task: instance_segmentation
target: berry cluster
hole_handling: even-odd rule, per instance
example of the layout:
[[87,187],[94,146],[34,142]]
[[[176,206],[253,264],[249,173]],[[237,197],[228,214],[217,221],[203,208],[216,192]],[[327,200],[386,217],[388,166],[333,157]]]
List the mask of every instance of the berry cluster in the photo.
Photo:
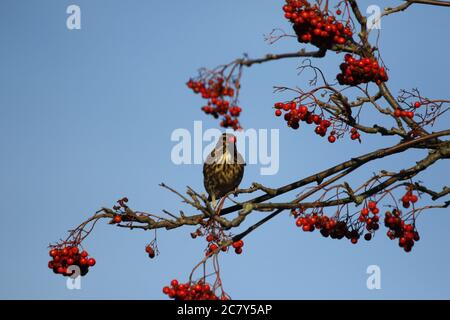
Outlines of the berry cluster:
[[284,15],[293,25],[294,30],[300,43],[310,43],[320,48],[330,48],[334,45],[340,45],[344,44],[352,37],[353,33],[349,27],[336,20],[334,16],[328,12],[321,10],[318,4],[312,5],[307,0],[286,0],[286,5],[283,6]]
[[[219,237],[214,235],[210,233],[205,238],[208,243],[208,247],[205,253],[206,256],[209,256],[219,248],[220,244],[224,239],[220,239]],[[234,248],[236,254],[241,254],[244,244],[243,240],[239,240],[232,243],[232,247]],[[226,252],[228,251],[228,247],[221,247],[222,251]],[[197,232],[190,235],[194,238],[198,236]]]
[[395,209],[391,212],[385,212],[385,225],[388,229],[387,236],[392,240],[399,238],[399,246],[403,248],[405,252],[410,252],[413,246],[415,241],[419,241],[420,239],[419,233],[415,230],[415,226],[412,224],[408,224],[401,218],[401,214],[399,210]]
[[353,127],[350,131],[350,134],[351,140],[360,140],[360,134],[357,130],[357,129]]
[[[172,280],[170,286],[165,286],[163,289],[163,293],[167,295],[171,298],[177,300],[216,300],[220,299],[216,295],[211,289],[210,285],[201,281],[192,284],[190,283],[181,284],[176,280]],[[220,298],[223,299],[228,299],[225,295]]]
[[[328,129],[331,125],[331,121],[324,119],[319,115],[313,113],[308,110],[307,106],[298,104],[294,101],[291,101],[286,103],[280,102],[275,103],[274,107],[276,108],[275,115],[278,117],[282,115],[282,110],[285,111],[284,118],[288,126],[294,129],[298,129],[300,120],[309,124],[316,124],[315,133],[323,137],[326,135]],[[334,142],[336,137],[334,137],[330,142]],[[333,131],[331,135],[335,136],[334,135]]]
[[200,93],[203,98],[208,100],[207,105],[203,106],[202,109],[205,113],[213,116],[214,118],[223,117],[220,125],[225,128],[231,127],[235,130],[241,129],[238,118],[242,110],[239,106],[235,105],[229,100],[235,97],[235,91],[221,76],[207,81],[202,80],[196,81],[190,79],[186,85],[196,93]]
[[[275,116],[280,117],[285,111],[284,119],[287,123],[288,127],[290,127],[297,130],[300,126],[300,120],[308,124],[312,124],[316,125],[314,132],[318,135],[322,137],[326,136],[329,128],[332,126],[332,122],[330,120],[324,119],[319,115],[309,111],[307,106],[299,104],[294,101],[287,102],[278,102],[274,104],[275,112]],[[360,140],[360,134],[356,128],[352,128],[350,132],[350,136],[352,140]],[[328,137],[328,142],[333,143],[337,140],[335,130],[331,130]]]
[[[334,218],[330,218],[324,214],[320,215],[317,213],[305,214],[301,211],[291,210],[292,213],[296,219],[296,225],[306,232],[312,232],[316,229],[319,229],[322,236],[334,239],[341,239],[345,237],[351,241],[351,243],[356,244],[363,232],[358,231],[360,227],[351,223],[347,225],[348,221],[340,221]],[[407,223],[401,216],[401,212],[397,209],[392,210],[392,214],[389,210],[385,213],[384,224],[388,228],[387,235],[391,240],[399,239],[399,246],[403,248],[405,252],[410,252],[415,242],[420,240],[419,234],[415,227],[415,223]],[[359,216],[358,221],[365,224],[365,229],[369,232],[364,235],[364,239],[368,241],[372,240],[373,234],[380,228],[379,221],[380,220],[379,213],[380,211],[375,201],[369,201],[367,206],[362,209]],[[414,195],[409,192],[403,197],[408,197],[408,201],[414,201]]]
[[374,82],[378,85],[388,80],[388,76],[384,67],[380,67],[377,61],[373,59],[369,58],[356,59],[351,54],[345,54],[345,62],[340,65],[341,73],[337,75],[337,79],[340,85],[349,85],[354,86],[358,85],[362,83]]
[[400,108],[395,109],[394,114],[395,117],[404,117],[412,119],[414,116],[415,112],[414,110],[421,107],[422,106],[421,102],[418,101],[414,103],[414,105],[408,110],[404,110]]
[[55,274],[61,274],[64,276],[70,276],[72,273],[68,271],[68,267],[74,265],[79,266],[81,276],[87,275],[89,268],[96,264],[96,259],[88,257],[88,252],[84,251],[80,251],[77,246],[65,246],[61,248],[52,248],[49,252],[49,254],[52,258],[52,260],[48,262],[48,267],[53,270]]
[[242,253],[242,249],[244,245],[244,244],[243,240],[240,240],[233,242],[232,246],[235,250],[236,255],[237,254],[241,254]]
[[[205,253],[205,256],[209,256],[210,255],[218,249],[220,244],[220,239],[212,234],[208,234],[206,237],[206,241],[209,243],[208,248]],[[222,247],[221,250],[225,252],[227,251],[227,247]]]
[[319,215],[316,213],[303,215],[299,216],[299,214],[295,211],[293,211],[294,217],[297,217],[296,221],[296,225],[306,232],[312,232],[316,229],[319,229],[322,236],[326,237],[330,237],[333,239],[341,239],[344,237],[351,240],[352,244],[356,244],[360,236],[359,232],[354,229],[350,230],[345,221],[338,221],[325,215]]
[[401,200],[402,200],[402,204],[404,208],[409,208],[411,203],[412,205],[418,201],[418,197],[412,193],[412,190],[408,190],[404,196],[403,196]]
[[378,215],[380,211],[378,207],[377,208],[377,203],[373,201],[369,201],[368,206],[363,208],[360,213],[358,220],[366,225],[366,230],[370,232],[364,235],[365,240],[370,241],[372,238],[372,232],[373,232],[379,229],[379,215]]

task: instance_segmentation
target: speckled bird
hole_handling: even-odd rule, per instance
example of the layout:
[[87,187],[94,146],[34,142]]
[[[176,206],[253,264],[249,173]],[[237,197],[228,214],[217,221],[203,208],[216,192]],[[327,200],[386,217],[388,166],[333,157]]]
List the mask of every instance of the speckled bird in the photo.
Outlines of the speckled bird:
[[231,191],[235,190],[239,186],[244,174],[245,163],[241,155],[237,150],[236,143],[236,137],[231,134],[223,133],[214,149],[209,155],[206,160],[203,167],[204,186],[209,195],[209,199],[214,207],[216,206],[216,201]]

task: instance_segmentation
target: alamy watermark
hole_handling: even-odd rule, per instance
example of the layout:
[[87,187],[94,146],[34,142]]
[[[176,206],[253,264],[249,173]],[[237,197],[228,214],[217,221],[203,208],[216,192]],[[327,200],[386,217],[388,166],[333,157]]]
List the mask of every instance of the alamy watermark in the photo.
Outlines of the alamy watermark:
[[66,20],[66,25],[67,29],[72,30],[77,30],[81,29],[81,9],[78,5],[72,4],[67,7],[66,12],[69,15]]
[[[260,175],[274,175],[278,173],[279,167],[279,129],[247,129],[240,131],[228,130],[224,131],[237,137],[236,144],[238,152],[242,155],[243,159],[246,164],[254,165],[258,164],[261,166],[260,171]],[[174,164],[179,165],[201,164],[205,162],[210,152],[213,150],[222,134],[221,130],[212,128],[203,131],[202,121],[194,121],[193,133],[184,128],[179,128],[174,130],[171,135],[171,141],[176,142],[171,151],[171,160]]]
[[81,289],[81,273],[80,268],[76,265],[70,265],[67,269],[67,273],[71,273],[71,275],[67,278],[66,283],[66,285],[67,289],[72,290],[76,289],[79,290]]
[[372,290],[377,289],[377,290],[381,289],[381,268],[377,265],[369,265],[366,270],[366,273],[370,276],[367,278],[366,285],[369,290]]
[[382,13],[381,8],[377,5],[371,5],[367,7],[366,12],[368,14],[367,19],[367,26],[368,30],[379,29],[377,30],[381,29],[381,18],[382,16],[381,11]]

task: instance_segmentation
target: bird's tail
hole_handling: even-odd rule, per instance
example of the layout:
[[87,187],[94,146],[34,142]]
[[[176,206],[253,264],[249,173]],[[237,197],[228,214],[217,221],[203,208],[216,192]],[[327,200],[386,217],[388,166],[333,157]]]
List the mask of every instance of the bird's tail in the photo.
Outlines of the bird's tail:
[[209,196],[208,199],[208,201],[210,201],[212,205],[213,208],[215,208],[217,204],[216,198],[214,194],[213,196]]

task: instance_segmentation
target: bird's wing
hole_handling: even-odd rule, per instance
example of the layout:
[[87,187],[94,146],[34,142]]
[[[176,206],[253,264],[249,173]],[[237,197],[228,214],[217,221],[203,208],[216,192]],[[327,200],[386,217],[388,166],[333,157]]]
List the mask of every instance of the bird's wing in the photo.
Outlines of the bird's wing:
[[245,161],[240,153],[238,151],[237,156],[237,163],[240,164],[241,164],[245,166],[246,165]]
[[205,166],[215,163],[217,159],[216,160],[217,156],[216,153],[217,155],[217,153],[215,149],[208,155],[208,156],[204,163],[204,165],[203,167],[205,171]]

